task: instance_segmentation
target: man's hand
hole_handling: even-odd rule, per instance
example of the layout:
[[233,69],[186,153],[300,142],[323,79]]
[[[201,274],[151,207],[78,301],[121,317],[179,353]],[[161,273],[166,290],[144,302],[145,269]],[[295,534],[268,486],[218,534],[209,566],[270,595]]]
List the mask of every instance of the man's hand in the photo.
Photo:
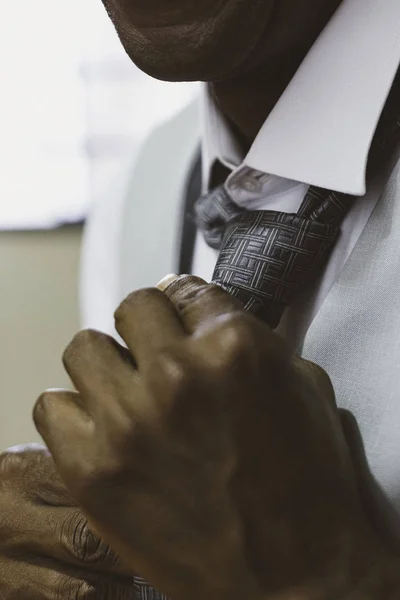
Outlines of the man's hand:
[[119,346],[112,338],[92,330],[79,333],[65,352],[64,363],[79,393],[46,392],[36,404],[35,420],[54,457],[61,474],[77,501],[85,508],[95,526],[137,572],[175,600],[221,600],[227,598],[308,599],[343,598],[373,568],[387,559],[369,528],[360,503],[352,463],[329,378],[322,369],[291,354],[279,336],[249,314],[223,290],[195,278],[181,278],[163,293],[155,288],[134,293],[116,311],[116,328],[129,349]]
[[58,475],[50,455],[46,449],[35,446],[11,450],[0,455],[0,600],[88,600],[101,599],[126,600],[133,599],[132,579],[117,575],[119,566],[117,558],[109,548],[90,532],[86,518],[67,492]]

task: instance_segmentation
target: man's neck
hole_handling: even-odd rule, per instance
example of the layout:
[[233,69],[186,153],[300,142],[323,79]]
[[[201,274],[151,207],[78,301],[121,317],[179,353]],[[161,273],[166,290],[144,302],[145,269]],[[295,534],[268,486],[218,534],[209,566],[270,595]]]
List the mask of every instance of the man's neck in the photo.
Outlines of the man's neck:
[[260,65],[245,75],[229,81],[216,82],[209,84],[215,101],[226,118],[232,125],[243,145],[245,150],[250,147],[262,126],[288,85],[321,32],[332,16],[335,10],[342,0],[331,0],[327,5],[327,9],[310,27],[301,40],[294,41],[291,48],[287,48],[278,56],[276,55]]
[[241,78],[230,81],[210,84],[211,92],[216,103],[225,117],[231,124],[243,146],[244,152],[249,149],[262,126],[294,75],[302,60],[299,60],[298,64],[287,70],[282,68],[279,72],[272,73],[270,69],[261,70]]

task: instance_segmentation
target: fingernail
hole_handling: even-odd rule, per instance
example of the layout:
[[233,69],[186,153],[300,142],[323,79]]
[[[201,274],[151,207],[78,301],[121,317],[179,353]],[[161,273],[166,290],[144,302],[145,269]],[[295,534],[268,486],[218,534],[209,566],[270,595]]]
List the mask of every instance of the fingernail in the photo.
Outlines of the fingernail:
[[159,282],[156,286],[159,290],[164,291],[177,279],[179,278],[179,275],[175,274],[169,274],[159,281]]

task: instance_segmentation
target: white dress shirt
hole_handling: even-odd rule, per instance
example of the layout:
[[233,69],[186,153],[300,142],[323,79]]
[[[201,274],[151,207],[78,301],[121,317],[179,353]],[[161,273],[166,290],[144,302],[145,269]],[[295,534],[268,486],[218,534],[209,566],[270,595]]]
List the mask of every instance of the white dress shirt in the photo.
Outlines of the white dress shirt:
[[[400,0],[344,0],[264,125],[247,156],[241,156],[237,143],[222,117],[206,95],[203,106],[204,151],[205,167],[203,187],[207,189],[211,163],[217,158],[234,170],[228,185],[235,200],[250,208],[276,208],[280,210],[296,210],[309,184],[360,195],[343,223],[341,236],[317,288],[309,292],[286,312],[280,331],[295,345],[300,342],[303,356],[319,364],[327,370],[333,382],[339,406],[352,412],[359,423],[372,472],[400,515],[400,383],[400,152],[394,152],[390,163],[365,193],[365,166],[371,139],[400,61]],[[131,291],[152,285],[169,271],[176,269],[177,248],[182,220],[182,203],[187,190],[187,175],[197,151],[200,134],[195,104],[156,130],[144,144],[134,164],[93,209],[84,238],[80,290],[83,327],[96,327],[115,336],[113,313],[118,303]],[[217,255],[198,237],[194,269],[199,274],[210,279]]]
[[[204,135],[202,148],[204,169],[203,188],[208,189],[211,167],[217,159],[233,171],[225,186],[234,202],[246,209],[297,212],[310,184],[359,196],[343,222],[341,234],[318,286],[287,311],[279,329],[281,334],[294,345],[300,342],[350,255],[374,208],[386,181],[384,177],[376,179],[366,191],[366,165],[373,136],[400,62],[400,0],[344,0],[306,57],[295,76],[262,127],[247,156],[243,156],[232,131],[205,87],[203,92],[202,113]],[[202,236],[197,235],[192,272],[207,280],[211,279],[217,256],[205,243]]]

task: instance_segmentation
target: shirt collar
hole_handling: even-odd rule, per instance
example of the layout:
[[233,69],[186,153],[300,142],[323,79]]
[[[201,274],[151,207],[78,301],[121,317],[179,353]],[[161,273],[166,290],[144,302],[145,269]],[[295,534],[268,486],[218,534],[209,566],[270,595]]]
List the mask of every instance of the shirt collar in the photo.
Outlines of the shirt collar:
[[240,148],[229,126],[205,86],[202,103],[204,130],[203,146],[204,174],[204,185],[207,186],[210,168],[216,159],[233,169],[241,164],[259,171],[337,191],[362,196],[366,191],[366,169],[369,151],[373,136],[400,62],[400,0],[344,0],[310,51],[286,90],[265,122],[247,156],[242,156]]

